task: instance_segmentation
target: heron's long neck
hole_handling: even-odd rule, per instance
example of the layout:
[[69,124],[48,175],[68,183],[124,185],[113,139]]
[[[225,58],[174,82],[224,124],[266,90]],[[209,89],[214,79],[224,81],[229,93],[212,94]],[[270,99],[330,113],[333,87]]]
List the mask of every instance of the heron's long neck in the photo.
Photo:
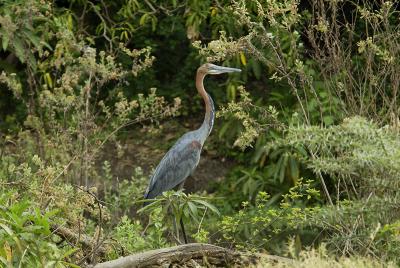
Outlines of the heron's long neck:
[[203,82],[205,75],[205,74],[198,72],[196,78],[196,87],[199,93],[202,97],[205,103],[205,110],[206,108],[205,117],[203,123],[199,129],[197,130],[200,132],[201,144],[204,144],[205,139],[207,138],[211,131],[214,123],[215,110],[213,101],[210,95],[205,91],[204,87]]

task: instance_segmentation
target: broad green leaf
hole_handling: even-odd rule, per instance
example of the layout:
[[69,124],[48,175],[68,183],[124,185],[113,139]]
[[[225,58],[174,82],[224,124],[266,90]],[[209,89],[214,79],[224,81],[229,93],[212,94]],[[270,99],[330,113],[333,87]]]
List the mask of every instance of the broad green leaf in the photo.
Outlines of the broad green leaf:
[[40,39],[39,37],[35,35],[36,34],[32,32],[27,30],[24,30],[23,33],[27,38],[34,46],[37,49],[41,49],[42,45],[41,44]]
[[277,149],[272,152],[271,151],[270,158],[274,159],[275,158],[279,155],[283,153],[284,151],[284,150],[280,148],[278,149]]
[[29,65],[32,69],[34,71],[38,70],[37,69],[37,64],[36,59],[32,53],[28,50],[27,52],[28,54],[27,58],[29,63]]
[[22,266],[23,262],[23,261],[27,252],[29,248],[29,245],[24,251],[19,262],[19,263],[18,267],[20,268],[24,267]]
[[229,122],[224,123],[222,127],[221,127],[219,132],[218,135],[220,139],[221,139],[228,130],[230,128],[231,124],[232,121],[227,121]]
[[6,225],[2,223],[0,223],[0,227],[4,229],[7,234],[11,237],[12,237],[15,242],[16,243],[19,250],[22,251],[22,246],[18,238],[19,237],[16,237],[13,231]]
[[136,212],[141,213],[145,211],[150,211],[155,208],[159,206],[160,202],[161,201],[157,199],[153,199],[153,201],[151,200],[147,200],[143,202],[151,202],[151,203],[143,207]]
[[183,208],[183,215],[184,215],[186,219],[188,219],[190,215],[189,214],[189,209],[185,208],[184,210]]
[[201,200],[193,200],[193,202],[196,202],[203,205],[204,206],[208,208],[217,214],[220,215],[220,214],[217,208],[213,205],[205,201]]
[[275,165],[275,169],[274,176],[273,174],[274,179],[278,179],[278,176],[279,172],[281,169],[282,164],[283,160],[283,156],[281,156],[278,161]]
[[73,22],[73,18],[71,14],[72,13],[68,14],[67,19],[67,21],[68,29],[72,31],[73,29],[74,24]]
[[299,178],[299,170],[298,165],[296,160],[292,155],[289,160],[290,171],[293,182],[294,183],[296,183]]
[[44,77],[47,85],[49,88],[53,88],[53,81],[49,73],[45,73]]
[[151,17],[152,31],[155,31],[156,30],[157,22],[157,17],[153,16]]
[[9,43],[9,37],[6,35],[2,35],[2,47],[5,52],[7,48]]
[[282,164],[280,168],[279,179],[280,182],[283,183],[285,178],[285,172],[288,161],[288,156],[289,155],[285,154],[284,153],[283,160]]
[[22,40],[20,38],[16,37],[14,37],[13,44],[12,42],[15,52],[15,53],[18,59],[23,63],[25,63],[26,59],[24,46]]
[[142,15],[139,21],[139,23],[141,26],[145,24],[147,19],[149,15],[150,14],[146,13]]
[[245,54],[242,52],[240,54],[240,58],[242,65],[246,66],[247,64],[247,62]]
[[4,264],[5,266],[3,267],[12,267],[12,265],[10,265],[10,264],[4,257],[0,256],[0,262]]
[[253,72],[257,80],[259,80],[261,77],[261,68],[262,68],[260,63],[257,61],[253,60],[251,65],[253,70]]
[[198,217],[198,211],[197,206],[190,201],[187,203],[189,208],[194,216],[197,217]]

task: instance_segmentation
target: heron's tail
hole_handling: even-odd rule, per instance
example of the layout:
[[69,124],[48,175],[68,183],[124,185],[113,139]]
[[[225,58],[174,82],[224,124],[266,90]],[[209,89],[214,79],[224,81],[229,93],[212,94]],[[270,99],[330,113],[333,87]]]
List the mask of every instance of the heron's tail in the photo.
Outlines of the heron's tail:
[[[154,198],[152,193],[150,192],[152,191],[146,190],[145,195],[144,193],[144,198],[145,200],[152,199]],[[152,203],[154,201],[145,201],[142,206],[142,208]]]

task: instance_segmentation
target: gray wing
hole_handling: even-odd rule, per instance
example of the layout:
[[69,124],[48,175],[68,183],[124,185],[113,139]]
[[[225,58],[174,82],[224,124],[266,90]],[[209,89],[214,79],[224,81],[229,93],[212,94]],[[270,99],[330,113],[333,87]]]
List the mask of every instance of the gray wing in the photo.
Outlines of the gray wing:
[[162,192],[170,190],[185,180],[195,169],[200,159],[201,145],[197,140],[181,143],[177,143],[170,149],[160,162],[150,180],[150,183],[144,197],[148,199],[154,198],[162,193]]

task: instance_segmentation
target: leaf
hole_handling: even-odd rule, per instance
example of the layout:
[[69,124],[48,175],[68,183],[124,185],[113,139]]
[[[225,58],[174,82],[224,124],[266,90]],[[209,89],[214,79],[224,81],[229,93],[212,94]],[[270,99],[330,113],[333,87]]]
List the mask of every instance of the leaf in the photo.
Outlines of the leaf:
[[282,164],[283,158],[283,156],[281,156],[278,161],[276,165],[274,167],[275,171],[273,176],[276,181],[278,178],[278,173],[280,172]]
[[142,201],[144,202],[153,202],[143,207],[137,211],[137,213],[141,213],[145,211],[150,211],[154,209],[159,206],[159,205],[161,201],[162,200],[156,199],[149,200],[151,199],[147,200]]
[[20,259],[18,268],[21,268],[23,263],[23,260],[28,250],[29,246],[24,250],[24,251]]
[[3,35],[2,38],[2,47],[5,52],[7,48],[9,43],[9,37],[7,35]]
[[295,158],[291,156],[289,159],[290,173],[294,184],[296,183],[299,178],[299,170],[296,159]]
[[236,98],[236,89],[235,85],[231,84],[230,83],[227,87],[227,91],[228,99],[232,101]]
[[12,249],[6,240],[3,247],[4,247],[4,249],[6,256],[7,261],[11,263],[12,261]]
[[283,149],[278,149],[274,150],[272,153],[271,151],[270,157],[271,159],[275,159],[278,155],[282,154],[284,151]]
[[49,88],[53,88],[53,82],[51,77],[49,73],[45,73],[44,77],[45,76],[46,85],[47,84]]
[[300,146],[296,146],[296,150],[304,157],[307,157],[308,155],[307,151],[303,148],[305,147]]
[[231,122],[233,121],[228,121],[222,125],[222,128],[221,126],[218,134],[218,136],[221,140],[222,139],[224,135],[228,130],[229,128],[230,130]]
[[0,227],[3,228],[8,235],[13,238],[13,239],[16,243],[19,250],[22,251],[22,247],[20,242],[18,238],[17,238],[12,230],[6,225],[2,223],[0,223]]
[[139,23],[141,26],[145,24],[148,16],[150,15],[147,13],[146,13],[142,15],[140,19]]
[[195,14],[190,14],[187,19],[186,21],[186,25],[189,26],[193,25],[193,22],[195,18]]
[[211,17],[213,17],[217,15],[218,11],[219,10],[215,7],[211,7],[210,10],[211,8]]
[[130,1],[131,7],[131,9],[135,12],[140,9],[140,5],[138,1],[136,0],[132,0]]
[[153,33],[156,29],[157,21],[157,17],[153,16],[151,18],[152,29]]
[[40,38],[30,31],[26,30],[24,30],[23,33],[27,38],[34,46],[37,50],[41,49],[42,45],[41,46]]
[[196,205],[189,201],[188,203],[187,203],[190,210],[194,216],[194,217],[198,217],[198,210]]
[[240,58],[241,62],[245,67],[247,65],[247,61],[245,56],[243,52],[240,52]]
[[279,180],[282,184],[283,183],[285,178],[285,172],[288,161],[288,156],[286,153],[283,157],[283,161],[281,167],[280,166]]
[[3,267],[10,267],[10,264],[9,263],[4,257],[0,256],[0,262],[2,262],[4,264],[6,265]]
[[104,31],[105,25],[103,23],[99,23],[101,24],[97,24],[99,25],[97,26],[95,31],[97,35],[99,35]]
[[128,41],[129,40],[129,36],[127,31],[122,31],[120,37],[121,41],[122,40]]
[[68,29],[72,31],[73,29],[74,24],[73,22],[73,18],[70,12],[67,17],[67,21]]
[[188,219],[190,215],[188,214],[190,213],[188,209],[183,209],[183,215],[184,215],[186,219]]
[[323,119],[324,122],[326,126],[332,125],[334,122],[334,117],[329,115],[328,116],[324,116]]
[[34,71],[38,70],[37,69],[37,64],[36,59],[32,53],[28,52],[29,53],[27,58],[29,63],[29,65],[32,69]]
[[218,215],[220,215],[220,214],[217,208],[213,205],[203,200],[193,200],[193,202],[196,202],[203,205],[204,206],[208,208]]
[[252,67],[254,75],[255,76],[257,80],[259,80],[261,76],[261,66],[259,62],[254,60],[252,62]]
[[15,53],[17,57],[21,62],[21,63],[25,63],[26,59],[25,55],[25,51],[24,46],[20,38],[16,37],[15,37],[13,41],[13,45],[15,52]]

